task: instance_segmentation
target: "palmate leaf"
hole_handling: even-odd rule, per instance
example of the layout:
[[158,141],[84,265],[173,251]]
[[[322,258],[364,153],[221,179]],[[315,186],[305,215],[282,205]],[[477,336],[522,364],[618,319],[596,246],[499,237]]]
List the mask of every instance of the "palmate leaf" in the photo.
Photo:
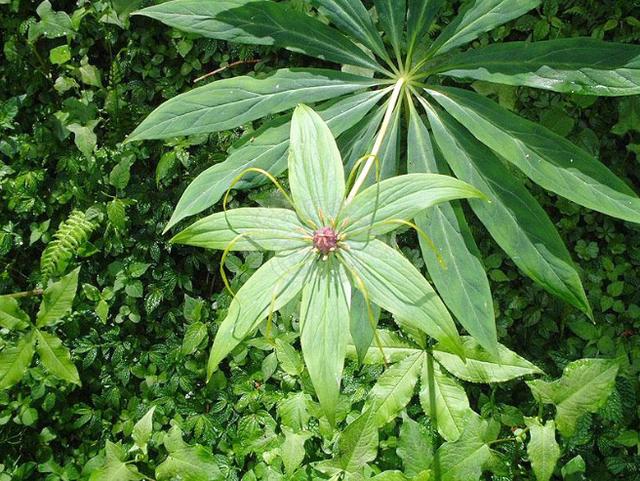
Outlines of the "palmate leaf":
[[424,43],[428,34],[438,13],[444,4],[444,0],[408,0],[407,24],[408,50],[412,52],[417,43]]
[[382,69],[375,59],[353,43],[350,39],[335,29],[325,25],[317,20],[293,9],[287,5],[269,0],[175,0],[141,10],[137,14],[151,17],[171,26],[185,31],[199,34],[205,37],[247,44],[274,45],[322,59],[342,64],[347,64],[380,71]]
[[247,122],[261,118],[267,115],[291,109],[301,102],[312,103],[337,97],[379,84],[380,80],[369,79],[345,73],[322,69],[280,69],[264,79],[243,76],[217,81],[174,97],[158,107],[137,127],[127,140],[131,141],[166,138],[213,132],[234,128]]
[[465,126],[475,137],[520,169],[535,182],[549,190],[588,208],[628,221],[640,222],[640,200],[630,188],[599,161],[566,139],[541,126],[512,113],[479,94],[457,88],[431,87],[426,90],[459,122]]
[[491,150],[481,144],[457,122],[444,112],[436,112],[427,105],[427,109],[434,136],[444,156],[457,177],[471,183],[486,192],[491,202],[470,202],[472,209],[494,238],[522,271],[551,293],[563,299],[589,315],[591,310],[579,277],[568,251],[553,224],[537,201],[507,169]]
[[316,264],[303,288],[300,313],[301,345],[307,368],[324,413],[332,426],[335,422],[335,412],[338,402],[341,380],[349,333],[349,303],[351,296],[351,288],[343,267],[338,264],[334,258]]
[[[491,293],[487,276],[481,260],[481,255],[473,239],[469,228],[459,206],[446,203],[442,203],[420,213],[415,218],[416,225],[430,236],[433,245],[421,236],[419,238],[421,249],[431,278],[444,302],[467,331],[473,336],[490,352],[497,354],[497,337]],[[407,147],[407,163],[409,172],[440,172],[441,168],[436,161],[429,133],[414,107],[411,103]]]
[[390,42],[396,54],[398,61],[401,62],[401,54],[404,48],[404,32],[406,15],[407,11],[406,6],[406,0],[373,0],[378,14],[380,24],[383,30],[388,36]]
[[[264,124],[259,130],[242,138],[239,145],[233,149],[225,161],[214,165],[204,171],[190,184],[182,195],[166,227],[165,232],[182,220],[203,211],[218,202],[237,177],[250,168],[259,168],[277,176],[286,170],[291,123],[282,118]],[[338,136],[359,122],[374,106],[387,91],[383,89],[378,91],[371,91],[353,95],[328,105],[321,106],[318,113],[327,123],[334,136]],[[249,174],[233,187],[244,188],[254,185],[257,181],[265,182],[264,176],[256,176],[252,180]]]
[[468,78],[517,86],[521,85],[560,92],[584,95],[615,96],[640,94],[640,46],[602,41],[590,38],[568,38],[537,42],[512,42],[492,45],[467,51],[447,58],[432,69],[428,68],[431,72],[458,78]]
[[171,239],[171,243],[182,244],[210,249],[242,251],[285,251],[310,246],[310,239],[305,239],[304,229],[293,210],[274,208],[239,208],[213,214],[197,221]]

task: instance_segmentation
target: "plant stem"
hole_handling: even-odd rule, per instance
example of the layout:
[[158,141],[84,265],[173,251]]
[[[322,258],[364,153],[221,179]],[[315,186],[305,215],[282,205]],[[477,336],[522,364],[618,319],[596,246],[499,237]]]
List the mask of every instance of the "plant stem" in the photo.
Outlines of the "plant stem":
[[26,291],[8,294],[3,295],[0,297],[21,298],[37,296],[38,296],[42,295],[44,291],[43,290],[38,288],[30,291]]
[[346,200],[347,205],[353,200],[364,183],[377,157],[392,119],[394,111],[405,83],[405,78],[400,78],[396,83],[393,90],[383,121],[371,152],[368,156],[365,164],[354,184]]
[[432,441],[433,464],[434,480],[439,481],[441,480],[439,453],[438,450],[439,446],[438,437],[438,425],[435,394],[435,386],[434,365],[433,358],[430,352],[427,352],[426,356],[427,368],[427,382],[429,397],[429,416],[435,432]]

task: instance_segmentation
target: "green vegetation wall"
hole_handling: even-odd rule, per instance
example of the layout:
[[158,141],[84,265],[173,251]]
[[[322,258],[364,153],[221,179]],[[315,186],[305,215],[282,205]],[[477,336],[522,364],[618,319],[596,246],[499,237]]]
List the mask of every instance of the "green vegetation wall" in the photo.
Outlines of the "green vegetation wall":
[[[256,339],[205,384],[208,347],[231,300],[218,270],[222,254],[168,244],[162,232],[187,185],[206,168],[225,159],[231,143],[260,125],[251,123],[230,131],[162,142],[122,143],[157,105],[208,80],[309,64],[309,59],[274,47],[247,47],[198,38],[128,13],[154,2],[113,0],[33,2],[25,0],[0,0],[0,294],[18,293],[22,310],[35,315],[47,280],[81,270],[72,311],[51,322],[43,336],[56,335],[68,349],[78,374],[57,375],[36,359],[18,384],[0,391],[0,480],[171,479],[177,452],[199,459],[205,474],[191,479],[325,479],[311,466],[334,456],[337,433],[321,417],[294,338],[283,334],[274,346]],[[640,228],[597,213],[527,184],[552,218],[578,264],[596,322],[548,294],[524,276],[479,225],[471,225],[484,258],[493,294],[500,341],[557,379],[568,362],[583,357],[615,358],[621,367],[612,394],[598,412],[581,417],[576,432],[567,440],[554,480],[640,480],[640,416],[638,410],[640,356]],[[589,151],[640,192],[640,97],[600,99],[477,82],[472,88],[522,116],[538,122]],[[541,7],[483,36],[480,40],[541,40],[585,35],[625,43],[640,42],[640,4],[631,0],[545,0]],[[504,434],[525,426],[524,415],[532,410],[533,400],[522,380],[491,386],[467,385],[473,407]],[[433,428],[416,399],[406,411],[418,424],[396,420],[380,430],[377,457],[370,473],[403,468],[413,456],[409,436],[429,438]],[[338,411],[340,421],[352,421],[384,367],[347,364]],[[501,443],[502,468],[483,475],[492,480],[534,480],[522,443]],[[266,260],[260,252],[226,256],[225,267],[235,290]],[[284,201],[276,189],[267,186],[231,194],[230,206],[280,206]],[[417,267],[423,268],[417,236],[406,228],[393,239]],[[98,478],[123,459],[136,460],[136,468],[110,478]],[[0,351],[15,340],[7,327],[0,327]],[[445,19],[451,19],[460,2],[452,1],[445,6]],[[304,0],[290,0],[300,11],[309,8]],[[296,314],[284,312],[283,322],[291,324]]]

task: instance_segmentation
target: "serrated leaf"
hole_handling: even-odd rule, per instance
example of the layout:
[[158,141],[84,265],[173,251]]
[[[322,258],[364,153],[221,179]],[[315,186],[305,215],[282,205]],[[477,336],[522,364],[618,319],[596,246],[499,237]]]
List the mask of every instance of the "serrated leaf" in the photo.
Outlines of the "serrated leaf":
[[432,439],[431,435],[425,427],[404,414],[402,426],[401,425],[396,451],[398,455],[403,461],[404,471],[409,477],[417,476],[422,472],[428,470],[431,466],[433,459],[433,452]]
[[28,333],[20,338],[16,346],[6,346],[0,353],[0,389],[5,389],[11,387],[22,379],[31,363],[34,353],[34,341],[32,333]]
[[72,304],[76,294],[78,279],[80,269],[79,267],[56,282],[51,284],[44,292],[42,301],[36,317],[36,327],[50,326],[70,312],[72,308]]
[[79,385],[81,384],[78,372],[75,366],[71,360],[71,356],[69,351],[58,337],[52,334],[35,329],[36,342],[36,348],[43,366],[48,371],[57,378]]
[[0,326],[10,330],[14,329],[19,330],[24,328],[29,325],[30,320],[28,314],[21,309],[18,302],[15,298],[8,296],[0,296]]
[[525,424],[529,427],[530,439],[527,445],[527,453],[537,481],[549,481],[553,474],[557,462],[561,453],[560,448],[555,438],[555,422],[549,419],[543,426],[537,418],[525,418]]

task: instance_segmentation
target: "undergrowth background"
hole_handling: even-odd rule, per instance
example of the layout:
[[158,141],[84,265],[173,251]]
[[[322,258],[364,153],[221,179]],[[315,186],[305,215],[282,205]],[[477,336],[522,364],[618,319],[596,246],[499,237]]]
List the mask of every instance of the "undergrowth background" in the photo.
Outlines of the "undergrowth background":
[[[52,275],[80,264],[81,287],[72,316],[57,328],[80,372],[81,388],[55,380],[36,365],[19,385],[0,393],[0,481],[36,479],[83,480],[83,467],[107,442],[127,440],[136,421],[154,404],[156,434],[147,461],[151,473],[162,452],[161,435],[173,424],[181,426],[187,440],[212,448],[229,479],[282,479],[268,465],[283,439],[281,427],[305,421],[316,435],[305,443],[305,465],[330,457],[332,434],[316,420],[310,383],[297,353],[252,348],[235,357],[208,385],[203,384],[209,342],[229,303],[218,269],[221,254],[168,245],[161,233],[184,187],[203,169],[223,159],[231,143],[256,126],[165,143],[123,144],[124,138],[157,104],[193,87],[194,79],[232,61],[260,59],[259,63],[240,65],[215,75],[215,79],[309,62],[284,50],[244,47],[195,38],[141,18],[127,19],[128,11],[153,2],[107,1],[53,1],[53,9],[69,14],[68,30],[61,32],[48,31],[36,12],[39,2],[0,0],[0,293],[32,290],[42,279],[40,256],[60,225],[75,212],[92,225],[68,234],[89,239],[75,257],[61,249],[51,249],[42,269]],[[534,192],[558,226],[582,272],[584,284],[597,321],[594,326],[580,313],[552,298],[522,275],[484,232],[475,225],[494,293],[500,341],[556,376],[568,361],[582,357],[617,357],[623,365],[614,393],[600,413],[583,417],[562,465],[579,454],[587,464],[586,473],[566,474],[566,479],[640,480],[639,408],[640,330],[640,228],[585,209],[534,187]],[[590,99],[528,89],[475,83],[476,90],[571,139],[593,153],[640,192],[640,98]],[[493,31],[493,40],[589,36],[624,42],[640,41],[640,4],[631,0],[547,0],[544,7]],[[522,425],[522,412],[531,409],[531,397],[520,381],[493,388],[470,387],[472,402],[479,412],[499,420],[506,427]],[[381,368],[346,369],[341,410],[358,409]],[[401,465],[395,450],[399,425],[393,422],[381,431],[378,465],[389,469]],[[239,285],[264,261],[259,253],[227,257],[234,286]],[[233,195],[234,205],[273,205],[281,201],[270,187]],[[533,480],[527,469],[518,465],[519,445],[506,450],[514,461],[511,471],[487,480]],[[422,263],[416,238],[407,231],[395,241],[418,266]],[[429,425],[416,404],[408,410],[420,422]],[[459,2],[449,2],[448,16],[458,9]],[[305,8],[305,0],[291,0],[299,8]],[[0,330],[0,347],[6,337]]]

